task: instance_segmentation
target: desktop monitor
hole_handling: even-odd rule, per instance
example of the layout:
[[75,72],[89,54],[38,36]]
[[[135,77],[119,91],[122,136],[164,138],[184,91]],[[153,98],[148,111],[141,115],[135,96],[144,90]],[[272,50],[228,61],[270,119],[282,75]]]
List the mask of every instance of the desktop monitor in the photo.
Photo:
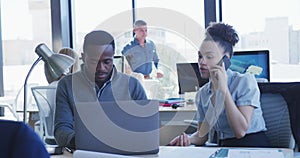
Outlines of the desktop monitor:
[[[258,82],[269,82],[270,80],[270,74],[269,55],[269,51],[267,50],[253,50],[251,51],[235,51],[234,54],[231,59],[231,66],[229,67],[232,71],[236,71],[240,73],[253,73]],[[208,79],[205,79],[201,78],[200,71],[199,73],[198,63],[177,63],[176,66],[177,66],[177,70],[179,90],[179,94],[183,94],[186,92],[192,92],[196,91],[206,83],[208,82]]]
[[236,71],[240,73],[249,73],[254,74],[254,75],[258,82],[269,82],[270,80],[270,74],[269,55],[269,51],[267,50],[253,50],[249,51],[235,51],[233,56],[232,56],[230,69],[234,71]]
[[177,70],[178,80],[179,90],[179,94],[183,94],[186,92],[194,92],[196,91],[206,83],[208,82],[208,79],[202,79],[200,73],[197,61],[196,63],[178,63],[176,64]]

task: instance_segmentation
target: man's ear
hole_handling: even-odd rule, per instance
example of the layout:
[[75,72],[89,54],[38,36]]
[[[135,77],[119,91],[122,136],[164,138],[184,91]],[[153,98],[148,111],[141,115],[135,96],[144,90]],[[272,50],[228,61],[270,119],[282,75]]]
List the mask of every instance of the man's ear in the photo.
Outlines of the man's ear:
[[135,32],[136,34],[137,29],[135,26],[133,29],[134,34]]

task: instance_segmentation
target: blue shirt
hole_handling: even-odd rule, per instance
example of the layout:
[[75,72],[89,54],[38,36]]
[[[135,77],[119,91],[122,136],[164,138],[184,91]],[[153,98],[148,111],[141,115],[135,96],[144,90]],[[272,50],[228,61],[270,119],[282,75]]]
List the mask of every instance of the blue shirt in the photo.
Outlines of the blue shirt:
[[145,40],[145,47],[142,47],[136,38],[132,38],[134,39],[132,40],[123,48],[122,53],[126,58],[133,72],[141,73],[144,75],[149,75],[152,71],[152,61],[153,61],[156,69],[159,61],[158,56],[156,52],[156,48],[154,43],[150,40]]
[[[253,75],[247,74],[241,74],[237,72],[232,71],[229,69],[227,70],[228,80],[228,86],[233,100],[237,106],[250,105],[254,107],[254,111],[252,116],[250,125],[246,133],[248,134],[266,130],[265,122],[262,114],[262,110],[260,104],[260,92],[256,81]],[[196,103],[198,107],[198,121],[203,122],[208,109],[212,107],[211,99],[213,92],[211,89],[211,82],[209,82],[202,87],[201,87],[197,93],[196,98]],[[225,110],[225,107],[220,114],[213,128],[217,131],[220,140],[221,139],[234,138],[235,136],[228,122]],[[214,115],[210,117],[215,117]]]

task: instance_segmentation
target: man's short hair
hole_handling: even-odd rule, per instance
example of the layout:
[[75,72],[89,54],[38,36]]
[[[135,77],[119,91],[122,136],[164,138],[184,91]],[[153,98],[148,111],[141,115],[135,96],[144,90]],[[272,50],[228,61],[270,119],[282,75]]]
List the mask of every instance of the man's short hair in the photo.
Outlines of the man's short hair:
[[111,44],[113,48],[114,51],[115,49],[115,44],[113,36],[107,32],[102,30],[96,30],[94,31],[93,31],[87,34],[84,39],[83,50],[84,51],[86,50],[88,45],[107,45]]
[[135,20],[134,27],[144,26],[148,24],[144,21],[142,20],[137,20],[136,22]]

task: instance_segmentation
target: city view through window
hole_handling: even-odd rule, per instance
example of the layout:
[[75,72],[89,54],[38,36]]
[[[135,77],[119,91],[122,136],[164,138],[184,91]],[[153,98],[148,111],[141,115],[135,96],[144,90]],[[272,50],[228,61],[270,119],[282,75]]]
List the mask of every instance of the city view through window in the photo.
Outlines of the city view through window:
[[270,50],[271,82],[287,82],[300,81],[300,77],[299,73],[300,67],[300,21],[298,20],[300,17],[300,1],[296,0],[281,0],[277,1],[267,0],[262,1],[256,0],[247,1],[231,0],[227,0],[222,2],[222,9],[223,21],[231,24],[235,26],[240,35],[240,41],[235,49],[242,50],[250,50],[265,49]]

